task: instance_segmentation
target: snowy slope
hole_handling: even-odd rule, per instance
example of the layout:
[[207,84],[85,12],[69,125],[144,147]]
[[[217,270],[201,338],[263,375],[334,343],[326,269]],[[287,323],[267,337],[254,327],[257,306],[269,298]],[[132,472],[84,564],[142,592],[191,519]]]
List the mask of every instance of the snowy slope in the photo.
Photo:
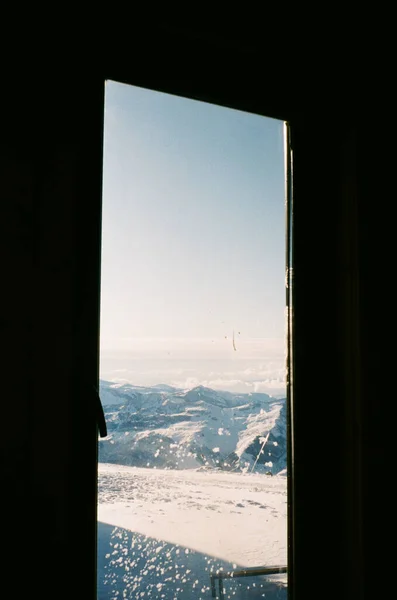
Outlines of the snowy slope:
[[[98,517],[98,600],[128,599],[201,600],[211,598],[210,575],[220,570],[233,571],[247,567],[287,565],[287,497],[286,478],[281,476],[267,477],[259,474],[146,469],[114,465],[99,464]],[[287,598],[287,575],[235,578],[224,581],[225,597],[240,600],[279,600]]]
[[100,394],[105,413],[109,434],[107,438],[99,441],[99,462],[163,469],[212,469],[276,474],[286,469],[286,399],[277,399],[263,393],[239,394],[217,391],[200,386],[192,389],[184,390],[162,385],[147,388],[125,384],[118,384],[100,381]]
[[[248,473],[238,473],[159,470],[99,464],[98,514],[98,600],[110,600],[114,598],[157,598],[165,600],[204,600],[211,598],[210,575],[220,569],[232,571],[247,567],[287,565],[287,499],[286,478],[281,476],[269,477]],[[224,580],[225,598],[253,600],[265,598],[269,600],[287,599],[286,575]]]

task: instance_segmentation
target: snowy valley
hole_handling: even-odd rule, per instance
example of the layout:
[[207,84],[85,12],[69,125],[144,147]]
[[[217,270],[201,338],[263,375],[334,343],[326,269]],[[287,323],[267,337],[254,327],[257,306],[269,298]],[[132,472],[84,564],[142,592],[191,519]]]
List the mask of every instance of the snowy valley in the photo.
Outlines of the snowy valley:
[[[214,597],[210,576],[223,571],[238,573],[240,568],[287,565],[286,401],[263,394],[236,394],[200,387],[184,390],[163,386],[147,388],[101,381],[100,393],[108,427],[108,437],[99,440],[98,493],[98,600],[109,600],[119,598],[179,600],[203,600]],[[215,597],[253,600],[257,598],[280,599],[287,597],[287,579],[285,575],[235,577],[223,580],[223,597],[216,579]]]
[[265,473],[271,475],[285,472],[287,465],[286,430],[286,400],[274,398],[264,393],[235,394],[230,392],[221,392],[200,386],[189,390],[182,390],[166,386],[147,388],[101,381],[100,393],[108,428],[108,437],[99,441],[99,462],[160,469],[194,469]]

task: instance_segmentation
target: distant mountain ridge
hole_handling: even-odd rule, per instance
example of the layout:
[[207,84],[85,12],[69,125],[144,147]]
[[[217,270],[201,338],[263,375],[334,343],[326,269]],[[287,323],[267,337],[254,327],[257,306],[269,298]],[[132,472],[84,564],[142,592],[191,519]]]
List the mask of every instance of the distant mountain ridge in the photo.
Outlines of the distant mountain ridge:
[[161,384],[150,387],[145,387],[109,382],[100,380],[100,396],[104,409],[108,430],[107,438],[99,440],[99,461],[103,462],[151,468],[220,470],[252,472],[275,474],[285,471],[287,466],[286,413],[286,399],[275,398],[263,393],[251,393],[241,394],[219,391],[200,386],[189,389],[181,389]]

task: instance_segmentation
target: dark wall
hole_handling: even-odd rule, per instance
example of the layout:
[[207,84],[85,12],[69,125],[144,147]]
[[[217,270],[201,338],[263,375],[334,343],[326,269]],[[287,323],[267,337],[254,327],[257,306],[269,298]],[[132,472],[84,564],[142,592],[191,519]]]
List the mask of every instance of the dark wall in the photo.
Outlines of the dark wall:
[[3,585],[11,591],[3,597],[20,597],[40,590],[44,597],[76,597],[77,575],[82,571],[94,582],[95,555],[92,551],[95,532],[95,461],[96,451],[95,406],[90,387],[95,382],[97,365],[98,313],[99,233],[102,152],[103,82],[76,78],[76,74],[66,69],[41,79],[28,74],[8,82],[7,93],[3,95],[3,123],[1,139],[1,179],[2,305],[1,309],[3,433],[1,440],[4,535]]
[[142,56],[142,45],[130,43],[127,54],[107,55],[106,61],[83,64],[81,56],[38,75],[35,70],[15,71],[4,88],[2,99],[1,176],[2,308],[1,312],[3,428],[1,434],[3,521],[3,597],[27,597],[39,590],[42,598],[93,597],[95,577],[95,483],[96,437],[94,404],[90,389],[97,377],[101,170],[104,78],[110,78],[232,106],[291,121],[294,156],[294,400],[293,423],[294,447],[292,576],[294,598],[361,598],[362,587],[375,581],[375,575],[363,570],[363,562],[376,560],[370,537],[375,530],[372,499],[379,498],[370,489],[373,467],[383,476],[386,468],[372,463],[367,444],[370,431],[372,445],[382,455],[383,436],[368,420],[368,409],[374,424],[381,418],[374,393],[378,379],[370,370],[380,338],[374,319],[383,302],[371,303],[371,279],[382,250],[368,238],[372,215],[365,194],[368,174],[357,157],[359,113],[354,102],[356,87],[340,73],[321,77],[302,68],[300,74],[273,59],[248,35],[237,38],[164,28],[152,34],[151,42],[158,50],[157,65],[142,71],[136,56]]

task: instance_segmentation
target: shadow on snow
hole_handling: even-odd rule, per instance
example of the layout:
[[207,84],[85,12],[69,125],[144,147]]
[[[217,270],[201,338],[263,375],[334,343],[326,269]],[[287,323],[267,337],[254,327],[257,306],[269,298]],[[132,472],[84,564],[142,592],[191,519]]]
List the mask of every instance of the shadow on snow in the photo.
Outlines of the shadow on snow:
[[[238,569],[242,567],[176,544],[172,544],[118,527],[98,522],[98,549],[97,553],[98,569],[98,600],[132,599],[149,600],[157,599],[168,600],[204,600],[212,598],[211,591],[210,575],[218,570],[229,570]],[[269,600],[284,600],[288,597],[285,582],[276,581],[270,577],[256,576],[223,580],[224,598],[235,600],[255,600],[262,598]],[[218,598],[218,581],[216,587]]]

